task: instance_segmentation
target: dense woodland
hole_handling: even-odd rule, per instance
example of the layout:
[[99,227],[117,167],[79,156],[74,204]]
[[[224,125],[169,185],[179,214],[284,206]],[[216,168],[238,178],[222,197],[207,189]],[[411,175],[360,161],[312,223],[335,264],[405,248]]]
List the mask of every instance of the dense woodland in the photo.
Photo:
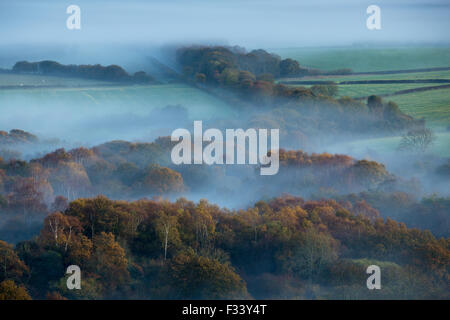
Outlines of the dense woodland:
[[[28,295],[34,298],[62,299],[67,298],[165,298],[169,299],[186,298],[398,298],[448,298],[449,240],[435,238],[430,232],[411,229],[390,219],[383,220],[348,202],[337,202],[333,200],[307,201],[300,198],[286,196],[266,202],[262,200],[246,210],[230,211],[210,204],[205,200],[195,203],[182,198],[174,202],[160,200],[112,201],[104,197],[76,200],[70,203],[60,203],[59,210],[46,217],[39,236],[17,244],[16,248],[4,242],[0,242],[0,252],[5,269],[0,276],[2,291],[9,295]],[[373,262],[383,268],[383,290],[373,292],[365,288],[365,268]],[[66,288],[64,270],[70,264],[78,264],[83,271],[83,288],[71,291]]]
[[[425,122],[402,113],[396,104],[371,95],[364,103],[345,97],[336,100],[337,88],[333,85],[293,88],[276,83],[275,78],[316,74],[320,71],[302,68],[297,61],[281,58],[262,50],[247,52],[243,48],[207,47],[190,47],[177,50],[177,60],[182,73],[180,80],[236,103],[242,117],[236,120],[213,119],[208,124],[218,127],[280,128],[282,148],[279,152],[280,170],[276,176],[260,176],[258,166],[173,165],[169,158],[172,144],[169,137],[161,137],[152,142],[111,141],[91,148],[57,149],[25,161],[15,149],[17,145],[31,147],[41,143],[35,135],[19,130],[0,131],[0,299],[223,299],[227,298],[290,299],[449,299],[449,276],[450,256],[449,227],[450,198],[423,194],[421,181],[403,178],[388,171],[383,163],[339,154],[305,152],[319,137],[352,134],[375,136],[425,129]],[[66,66],[50,61],[32,63],[18,62],[12,70],[18,72],[72,76],[113,81],[149,83],[153,79],[143,72],[131,76],[119,66]],[[382,267],[382,290],[367,290],[365,269],[372,264]],[[70,265],[79,265],[82,271],[82,290],[67,290],[65,270]],[[439,183],[450,177],[449,163],[440,160],[422,171],[437,178]],[[223,208],[214,204],[217,199],[230,204]],[[330,71],[340,75],[351,70]],[[207,198],[195,202],[186,198]]]

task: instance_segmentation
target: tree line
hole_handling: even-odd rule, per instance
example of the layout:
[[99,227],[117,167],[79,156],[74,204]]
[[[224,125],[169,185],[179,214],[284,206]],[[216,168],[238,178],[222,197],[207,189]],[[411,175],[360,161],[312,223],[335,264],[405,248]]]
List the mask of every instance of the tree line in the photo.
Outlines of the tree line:
[[49,75],[53,75],[71,77],[78,77],[82,78],[100,80],[118,82],[147,83],[154,83],[154,78],[143,71],[139,71],[130,76],[122,67],[115,65],[103,66],[99,64],[91,65],[73,65],[75,64],[65,65],[61,64],[55,61],[46,60],[44,61],[34,62],[22,61],[16,62],[12,69],[12,72],[19,73],[23,73]]

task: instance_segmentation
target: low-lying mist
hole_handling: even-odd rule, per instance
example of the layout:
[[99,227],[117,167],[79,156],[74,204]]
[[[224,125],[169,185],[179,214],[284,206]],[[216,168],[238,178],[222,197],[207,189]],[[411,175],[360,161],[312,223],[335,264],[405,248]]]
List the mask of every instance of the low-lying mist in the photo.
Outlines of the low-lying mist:
[[[103,194],[113,199],[134,200],[144,197],[162,196],[173,200],[182,197],[197,201],[203,199],[227,208],[239,209],[249,207],[260,200],[265,200],[288,193],[308,199],[338,198],[370,192],[382,194],[406,193],[417,201],[434,193],[440,196],[448,196],[450,189],[448,175],[441,175],[439,170],[448,163],[447,157],[439,152],[406,153],[395,150],[405,130],[397,129],[371,131],[365,124],[376,128],[378,120],[372,119],[365,104],[360,104],[361,112],[344,111],[329,104],[315,101],[297,105],[284,100],[239,102],[235,93],[175,81],[157,78],[162,84],[142,85],[101,85],[59,88],[0,89],[0,104],[3,112],[0,122],[0,130],[22,129],[38,136],[39,142],[0,146],[0,155],[5,161],[21,159],[41,164],[48,174],[46,188],[46,204],[50,209],[55,196],[62,195],[70,201],[80,197],[90,197]],[[157,137],[168,137],[177,127],[192,130],[193,120],[203,120],[204,128],[233,129],[259,128],[280,130],[280,145],[285,151],[278,174],[261,178],[258,166],[251,165],[241,166],[174,165],[170,160],[170,147]],[[174,63],[172,50],[166,47],[168,54],[158,62],[178,72],[182,68]],[[89,148],[93,154],[88,156],[88,161],[75,160],[70,153],[80,147]],[[151,70],[156,62],[143,53],[135,70]],[[371,141],[386,139],[392,141],[388,147],[375,149]],[[128,57],[123,50],[124,67],[133,64],[133,54]],[[97,60],[118,64],[113,55],[105,61],[101,55]],[[56,164],[46,164],[51,157],[56,157]],[[6,171],[14,172],[13,165],[6,165]],[[396,215],[391,211],[384,211],[384,215]],[[65,159],[60,167],[58,157]],[[67,150],[53,152],[61,147]],[[88,62],[85,55],[83,63]]]

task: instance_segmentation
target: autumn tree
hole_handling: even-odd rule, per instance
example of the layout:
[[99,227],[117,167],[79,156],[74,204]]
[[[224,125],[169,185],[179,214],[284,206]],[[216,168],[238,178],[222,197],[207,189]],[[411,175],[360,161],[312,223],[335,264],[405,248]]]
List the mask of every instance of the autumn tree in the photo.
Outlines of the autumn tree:
[[311,87],[311,91],[316,95],[321,95],[331,97],[336,96],[338,93],[338,86],[334,83],[330,83],[328,84],[318,85],[314,85]]
[[71,160],[75,162],[84,166],[90,159],[94,157],[94,153],[93,150],[82,147],[78,147],[80,148],[73,149],[68,152],[71,158]]
[[287,268],[296,275],[307,279],[311,282],[324,271],[324,268],[332,262],[337,259],[337,247],[338,245],[335,239],[328,234],[320,232],[311,226],[302,234],[301,243],[294,252],[292,258],[288,260]]
[[113,210],[113,202],[104,196],[99,196],[92,199],[79,199],[71,202],[66,212],[67,215],[74,216],[78,218],[82,225],[85,234],[92,238],[98,233],[102,231],[111,231],[111,213]]
[[31,178],[19,178],[13,182],[15,183],[11,186],[12,192],[8,194],[8,199],[7,199],[9,208],[11,211],[16,210],[24,214],[33,213],[41,213],[46,212],[47,208],[44,202],[43,195],[36,187],[34,180]]
[[75,162],[60,162],[57,167],[53,171],[50,178],[50,181],[56,192],[64,196],[69,199],[75,199],[83,195],[87,194],[91,186],[91,183],[89,177],[86,172],[84,167],[80,164]]
[[259,214],[258,210],[256,208],[240,212],[239,216],[238,214],[238,219],[240,219],[243,223],[251,228],[253,232],[253,241],[257,242],[258,240],[258,228],[262,222],[262,218]]
[[178,222],[176,216],[172,216],[165,213],[161,211],[158,218],[156,223],[158,232],[162,241],[163,246],[164,250],[164,260],[168,259],[167,258],[167,253],[169,242],[179,244],[180,241],[178,231],[176,227]]
[[288,58],[289,59],[282,60],[280,63],[280,75],[283,76],[295,76],[299,74],[301,69],[299,63],[295,60]]
[[14,250],[13,246],[5,242],[0,240],[0,281],[9,279],[19,281],[23,276],[29,272],[29,268],[25,264],[18,256]]
[[367,98],[367,105],[369,109],[373,114],[377,115],[381,115],[383,111],[383,102],[381,97],[374,95],[372,95]]
[[43,227],[41,231],[40,237],[40,241],[45,245],[49,245],[51,247],[60,248],[66,253],[69,247],[77,236],[82,232],[82,227],[80,221],[76,217],[64,215],[59,212],[55,212],[45,218]]
[[215,222],[210,212],[211,207],[206,200],[202,199],[198,204],[193,212],[191,212],[191,223],[193,224],[195,235],[195,247],[200,248],[208,248],[210,244],[211,237],[215,231]]
[[178,298],[187,299],[237,299],[247,297],[247,292],[245,283],[230,265],[222,264],[216,260],[196,255],[192,250],[184,253],[180,253],[171,260],[168,266],[168,275],[171,283]]
[[348,178],[351,179],[351,184],[362,187],[367,188],[373,188],[386,181],[391,178],[389,173],[383,164],[374,161],[366,160],[360,160],[355,162],[353,166],[348,169]]
[[63,196],[56,196],[50,208],[53,212],[57,211],[58,212],[63,212],[67,209],[69,205],[68,203],[68,199]]
[[166,167],[162,167],[158,165],[151,165],[144,172],[141,180],[136,182],[135,187],[141,195],[142,194],[158,195],[162,194],[175,193],[183,191],[184,187],[183,179],[181,175],[177,172],[171,169]]
[[95,236],[93,240],[94,248],[94,252],[91,260],[90,261],[91,268],[99,275],[101,285],[109,292],[117,289],[118,287],[126,284],[130,277],[128,269],[128,261],[125,254],[125,250],[116,242],[113,234],[102,232],[100,234]]
[[401,115],[401,111],[396,103],[389,101],[384,107],[383,116],[385,119],[390,121],[394,120],[399,116]]
[[22,286],[20,286],[16,285],[14,281],[10,280],[7,280],[0,282],[0,300],[31,300],[31,298],[28,293],[26,289]]

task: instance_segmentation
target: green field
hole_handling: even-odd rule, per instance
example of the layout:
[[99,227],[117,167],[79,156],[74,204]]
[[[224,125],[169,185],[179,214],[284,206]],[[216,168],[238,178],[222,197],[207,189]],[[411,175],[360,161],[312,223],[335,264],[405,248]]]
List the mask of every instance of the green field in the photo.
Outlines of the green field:
[[415,117],[424,117],[430,125],[437,126],[450,126],[450,89],[439,89],[441,90],[436,90],[406,94],[395,96],[391,96],[386,99],[396,102],[402,111]]
[[[382,98],[386,101],[392,101],[398,104],[399,108],[407,114],[417,118],[425,118],[429,126],[436,127],[443,127],[445,128],[450,126],[450,88],[402,94],[389,96]],[[420,87],[432,87],[440,84],[420,83],[418,84],[362,84],[338,85],[338,96],[362,97],[372,95],[381,95],[390,94],[402,90],[412,89]],[[311,87],[311,85],[305,85],[305,87]]]
[[377,80],[411,80],[434,79],[450,79],[450,70],[445,70],[443,71],[421,72],[407,73],[385,74],[369,74],[337,76],[326,75],[320,76],[310,76],[298,78],[283,78],[277,80],[279,81],[309,81],[313,80],[322,81],[332,81],[336,82],[347,81],[354,81]]
[[[0,107],[4,113],[13,112],[17,104],[21,104],[23,113],[40,113],[56,107],[60,110],[66,109],[70,112],[100,114],[106,113],[111,114],[126,112],[132,112],[138,114],[146,114],[154,108],[161,108],[166,106],[179,104],[187,108],[191,117],[209,118],[216,115],[226,116],[232,114],[232,108],[222,101],[202,91],[186,85],[178,84],[163,85],[95,87],[83,88],[54,88],[8,89],[0,90]],[[78,110],[72,110],[75,105]]]
[[[423,84],[366,84],[338,85],[338,95],[341,96],[359,97],[363,97],[371,95],[378,95],[391,94],[398,91],[403,90],[413,89],[419,87],[431,87],[439,84],[433,84],[425,83]],[[392,100],[391,97],[386,97],[387,100]]]
[[28,74],[12,74],[0,73],[0,86],[22,86],[64,86],[73,87],[84,86],[103,85],[107,85],[112,83],[104,81],[98,80],[93,80],[77,78],[73,78],[53,76],[38,75]]
[[[450,80],[450,70],[445,71],[423,72],[379,75],[359,75],[337,76],[321,76],[297,78],[287,78],[279,79],[279,81],[332,81],[336,82],[349,81],[385,80],[410,80],[433,79],[446,79]],[[417,88],[420,87],[428,87],[442,85],[439,83],[395,83],[393,84],[354,84],[338,85],[339,90],[338,95],[343,96],[358,97],[367,96],[375,94],[378,95],[391,94],[397,91]],[[295,84],[294,86],[300,86],[300,84]],[[305,87],[310,87],[310,85],[305,85]]]
[[[9,130],[17,128],[31,132],[39,135],[53,138],[58,137],[72,141],[91,141],[100,142],[115,139],[131,140],[152,138],[156,134],[166,135],[176,128],[168,128],[165,132],[155,133],[152,122],[152,111],[156,108],[163,108],[169,105],[180,105],[188,110],[188,121],[199,120],[207,120],[214,117],[230,117],[234,115],[235,109],[223,101],[198,89],[182,84],[168,84],[166,85],[147,85],[75,88],[48,88],[0,89],[0,130]],[[161,127],[168,126],[163,122],[157,124]]]
[[[285,58],[289,57],[298,60],[301,65],[324,70],[333,70],[343,68],[351,68],[355,72],[365,72],[399,70],[444,67],[450,67],[450,47],[428,47],[424,48],[412,47],[386,48],[375,49],[352,47],[345,48],[298,48],[271,50]],[[402,111],[415,117],[424,117],[431,126],[445,127],[450,126],[450,89],[440,89],[385,97],[385,100],[390,100],[396,102]],[[321,76],[297,78],[290,78],[278,79],[285,81],[332,81],[336,82],[349,81],[386,80],[450,79],[450,70],[421,72],[389,74],[365,74],[341,76]],[[398,91],[424,87],[437,86],[441,83],[394,83],[392,84],[354,84],[338,85],[338,96],[363,97],[363,96],[392,94]],[[302,84],[294,84],[298,86]]]
[[291,58],[297,60],[301,66],[326,70],[333,70],[345,68],[350,68],[355,72],[367,72],[391,70],[416,69],[423,68],[446,67],[450,67],[450,47],[418,47],[408,46],[396,48],[364,48],[356,47],[330,48],[299,48],[269,49],[269,51],[277,54],[284,58]]

